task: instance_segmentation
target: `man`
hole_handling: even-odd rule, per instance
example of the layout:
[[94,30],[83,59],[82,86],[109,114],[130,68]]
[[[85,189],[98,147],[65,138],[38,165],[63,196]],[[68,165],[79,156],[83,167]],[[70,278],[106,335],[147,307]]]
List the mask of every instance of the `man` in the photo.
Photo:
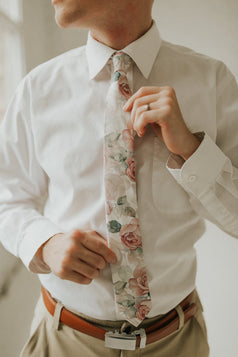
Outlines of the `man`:
[[[204,232],[204,217],[234,237],[238,237],[237,149],[238,144],[235,133],[238,126],[238,88],[233,76],[223,63],[161,40],[156,26],[151,17],[152,0],[53,0],[57,22],[61,27],[90,28],[87,45],[64,54],[36,68],[22,81],[8,110],[1,129],[0,212],[1,239],[7,249],[20,257],[30,270],[39,274],[44,302],[40,300],[36,309],[31,335],[22,352],[22,356],[170,356],[208,356],[209,350],[201,304],[195,289],[196,255],[193,246]],[[112,280],[113,268],[121,269],[120,264],[122,251],[108,241],[106,218],[113,207],[105,207],[103,162],[104,150],[104,120],[113,71],[112,58],[123,55],[131,63],[127,70],[116,72],[117,78],[125,76],[121,91],[128,96],[120,112],[130,113],[129,128],[136,131],[134,142],[139,224],[143,241],[130,249],[130,259],[138,261],[138,254],[143,255],[146,272],[143,267],[143,275],[129,275],[129,267],[123,267],[120,276],[124,285],[116,286],[118,295],[128,285],[131,291],[121,305],[127,312],[133,310],[142,321],[139,325],[130,322],[130,317],[122,320],[116,306]],[[135,301],[133,290],[149,297],[140,311]],[[125,204],[125,196],[122,191],[118,205],[135,217],[132,209]],[[131,228],[126,235],[128,245],[136,244],[136,240]],[[133,165],[128,160],[125,167],[134,176]],[[121,191],[118,184],[113,181],[111,191]],[[129,225],[137,232],[138,226],[133,219]],[[126,136],[124,141],[130,144],[131,137]]]

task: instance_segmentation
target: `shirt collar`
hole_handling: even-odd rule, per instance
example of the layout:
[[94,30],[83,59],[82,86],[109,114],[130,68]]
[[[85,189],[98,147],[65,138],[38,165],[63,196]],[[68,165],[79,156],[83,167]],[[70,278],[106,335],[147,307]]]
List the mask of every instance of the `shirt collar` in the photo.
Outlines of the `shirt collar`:
[[[122,50],[130,56],[134,61],[137,65],[144,77],[148,78],[151,71],[152,67],[161,45],[161,38],[157,27],[154,21],[151,27],[142,37],[131,43]],[[102,69],[108,61],[111,56],[116,50],[105,45],[95,40],[89,32],[86,48],[86,54],[88,62],[89,70],[89,76],[92,80]]]

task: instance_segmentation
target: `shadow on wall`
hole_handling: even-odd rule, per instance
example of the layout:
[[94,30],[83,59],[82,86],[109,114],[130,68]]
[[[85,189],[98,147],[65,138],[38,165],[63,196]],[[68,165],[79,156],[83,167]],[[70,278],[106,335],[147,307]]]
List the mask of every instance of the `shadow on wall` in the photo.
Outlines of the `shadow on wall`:
[[26,61],[26,68],[27,72],[39,64],[44,62],[68,50],[85,44],[87,39],[87,30],[69,29],[61,29],[56,24],[54,16],[54,8],[49,0],[34,1],[30,0],[23,0],[23,33]]
[[0,243],[0,263],[1,261],[0,268],[0,300],[7,295],[9,290],[12,279],[17,272],[21,267],[22,264],[20,260],[6,251],[2,245]]
[[40,294],[40,284],[38,278],[35,274],[28,272],[21,261],[9,253],[0,245],[0,260],[1,264],[0,269],[0,332],[0,357],[14,357],[19,356],[20,352],[28,337],[31,323],[36,302]]

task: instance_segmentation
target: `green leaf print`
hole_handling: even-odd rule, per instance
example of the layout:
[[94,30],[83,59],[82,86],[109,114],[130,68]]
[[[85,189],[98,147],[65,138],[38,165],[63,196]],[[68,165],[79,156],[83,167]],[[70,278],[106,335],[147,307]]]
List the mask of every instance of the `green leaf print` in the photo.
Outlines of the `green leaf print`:
[[116,281],[118,282],[114,283],[114,286],[116,295],[120,295],[125,288],[127,283],[122,281]]
[[[111,158],[120,163],[123,164],[123,168],[125,166],[125,162],[127,159],[127,152],[124,148],[120,147],[117,147],[114,153],[113,152],[111,156],[110,154],[110,158]],[[126,165],[128,166],[127,163]]]
[[[120,220],[121,216],[134,217],[136,216],[136,213],[134,209],[130,207],[126,206],[124,206],[124,203],[120,203],[119,205],[117,202],[117,207],[114,208],[114,213]],[[121,202],[120,200],[119,202]],[[125,203],[127,203],[126,201]]]
[[135,209],[134,209],[131,207],[125,207],[124,210],[124,212],[126,216],[135,217],[136,216],[136,212]]
[[132,318],[136,316],[137,309],[133,306],[132,305],[129,309],[128,311],[127,309],[127,314],[128,318]]
[[132,278],[132,272],[130,268],[126,266],[123,266],[118,270],[118,274],[122,281],[126,282],[128,281],[131,276]]
[[135,257],[141,255],[143,252],[141,247],[138,247],[134,250],[130,250],[130,251],[129,255]]
[[113,132],[112,133],[105,135],[105,143],[106,143],[108,147],[112,147],[115,142],[118,141],[119,137],[120,137],[121,133],[117,133]]
[[128,158],[122,153],[117,153],[114,155],[109,157],[111,158],[118,162],[123,162]]
[[121,75],[120,72],[116,71],[114,74],[114,81],[118,81]]
[[107,225],[109,232],[114,233],[118,233],[121,229],[121,225],[118,221],[114,220],[111,221],[107,223],[109,224]]
[[135,305],[135,301],[128,300],[125,300],[119,304],[121,305],[128,308],[134,306]]
[[125,296],[124,294],[120,300],[119,304],[123,306],[124,307],[129,308],[134,306],[136,301],[135,302],[135,297],[129,294],[126,294]]
[[117,205],[124,205],[127,201],[127,196],[126,195],[124,196],[119,197],[117,201]]

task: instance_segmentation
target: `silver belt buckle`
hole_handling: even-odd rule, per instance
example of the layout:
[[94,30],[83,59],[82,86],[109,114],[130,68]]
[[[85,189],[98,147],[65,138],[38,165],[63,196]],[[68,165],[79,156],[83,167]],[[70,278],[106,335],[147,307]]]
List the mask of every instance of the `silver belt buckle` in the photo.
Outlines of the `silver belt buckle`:
[[144,348],[146,344],[146,336],[145,331],[144,329],[140,329],[135,331],[130,334],[124,333],[125,332],[121,333],[117,330],[115,332],[111,331],[107,332],[105,335],[105,347],[122,350],[135,350],[136,348],[136,335],[140,335],[141,339],[140,344],[140,348]]

